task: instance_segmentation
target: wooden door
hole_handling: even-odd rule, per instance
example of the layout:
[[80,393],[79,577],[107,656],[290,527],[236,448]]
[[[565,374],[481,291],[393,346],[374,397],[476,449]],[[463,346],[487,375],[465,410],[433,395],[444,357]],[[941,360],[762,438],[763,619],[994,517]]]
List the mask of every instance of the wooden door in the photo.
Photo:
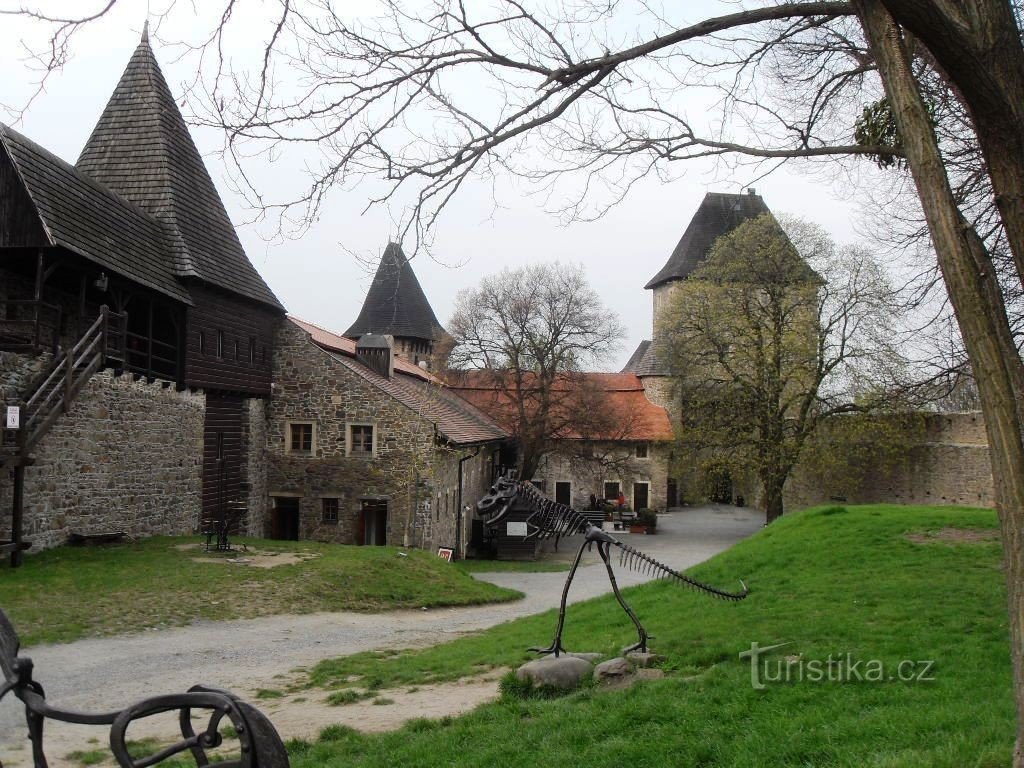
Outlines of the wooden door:
[[555,501],[563,505],[571,506],[571,482],[556,482],[555,487]]
[[637,482],[633,484],[633,507],[634,511],[648,508],[649,502],[649,483],[645,482]]
[[297,541],[299,537],[300,503],[299,498],[283,497],[275,497],[271,518],[269,537],[273,539]]
[[[242,463],[242,397],[234,395],[207,394],[204,429],[202,484],[202,517],[204,521],[223,520],[232,502],[245,502],[241,497]],[[237,529],[230,532],[237,534]]]

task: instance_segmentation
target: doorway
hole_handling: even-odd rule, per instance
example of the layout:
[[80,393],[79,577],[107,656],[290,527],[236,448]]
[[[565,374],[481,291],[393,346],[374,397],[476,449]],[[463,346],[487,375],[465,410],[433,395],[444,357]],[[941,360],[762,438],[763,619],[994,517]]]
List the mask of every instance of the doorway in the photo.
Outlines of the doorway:
[[299,539],[300,499],[293,497],[274,497],[274,507],[271,515],[270,538],[281,540],[297,541]]
[[666,507],[674,507],[678,506],[678,490],[677,481],[671,478],[667,480],[666,499]]
[[645,481],[633,483],[633,509],[636,511],[649,508],[649,483]]
[[361,508],[356,544],[363,545],[385,546],[387,542],[388,502],[383,500],[362,499]]
[[555,482],[555,501],[560,504],[571,506],[571,482]]

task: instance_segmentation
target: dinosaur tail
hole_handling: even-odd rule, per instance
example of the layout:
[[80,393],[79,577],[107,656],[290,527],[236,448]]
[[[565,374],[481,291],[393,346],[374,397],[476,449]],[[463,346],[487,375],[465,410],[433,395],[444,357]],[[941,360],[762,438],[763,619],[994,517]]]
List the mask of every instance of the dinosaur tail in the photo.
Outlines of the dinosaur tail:
[[681,573],[658,561],[646,554],[628,545],[617,541],[613,542],[620,550],[619,565],[634,571],[655,575],[660,578],[665,578],[725,600],[738,601],[745,599],[749,593],[749,589],[741,579],[740,583],[743,590],[736,592],[730,592],[707,584]]

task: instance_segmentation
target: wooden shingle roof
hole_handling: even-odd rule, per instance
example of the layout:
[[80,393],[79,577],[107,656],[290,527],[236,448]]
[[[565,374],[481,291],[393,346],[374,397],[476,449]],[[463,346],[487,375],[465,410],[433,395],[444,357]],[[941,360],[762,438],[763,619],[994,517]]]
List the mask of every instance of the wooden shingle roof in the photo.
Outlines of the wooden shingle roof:
[[161,221],[168,234],[168,252],[175,275],[185,278],[195,278],[278,309],[280,303],[247,258],[236,233],[150,47],[148,35],[144,34],[81,154],[76,165],[79,171],[101,183]]
[[344,335],[350,338],[357,338],[367,333],[372,333],[432,340],[438,339],[444,332],[433,311],[413,270],[400,245],[392,242],[387,246],[356,321],[349,328]]
[[730,232],[745,221],[770,212],[762,198],[752,192],[742,194],[720,193],[707,193],[665,265],[644,287],[650,290],[670,281],[684,279],[706,258],[715,241],[721,236]]
[[0,162],[12,162],[19,178],[28,194],[51,245],[63,247],[106,269],[185,303],[192,303],[186,288],[176,279],[168,256],[166,234],[161,224],[147,213],[13,129],[0,123]]

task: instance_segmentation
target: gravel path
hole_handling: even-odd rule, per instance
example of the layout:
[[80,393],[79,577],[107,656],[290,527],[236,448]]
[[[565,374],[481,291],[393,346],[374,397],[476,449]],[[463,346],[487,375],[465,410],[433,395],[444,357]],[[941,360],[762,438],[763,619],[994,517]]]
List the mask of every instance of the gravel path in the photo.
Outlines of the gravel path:
[[[249,698],[258,688],[281,688],[281,677],[321,660],[367,650],[427,646],[557,606],[566,573],[485,573],[477,577],[524,592],[527,597],[515,602],[472,607],[365,614],[343,612],[280,616],[224,622],[198,622],[186,627],[31,648],[25,653],[35,661],[36,677],[44,686],[51,704],[92,711],[115,709],[146,696],[183,691],[196,682],[225,687]],[[621,539],[679,570],[690,568],[761,528],[762,515],[752,510],[714,505],[676,510],[659,517],[659,535],[652,537],[623,534]],[[27,765],[24,721],[20,703],[10,696],[0,704],[0,766]],[[611,590],[595,552],[587,555],[570,592],[570,602],[586,600]],[[47,723],[47,742],[51,762],[58,765],[64,744],[87,748],[80,728]],[[648,579],[637,574],[617,569],[617,577],[621,586],[632,586]],[[571,540],[559,546],[563,557],[576,549]],[[105,741],[104,728],[92,728],[87,734]],[[733,590],[739,583],[719,585]],[[294,735],[278,724],[286,737]]]

